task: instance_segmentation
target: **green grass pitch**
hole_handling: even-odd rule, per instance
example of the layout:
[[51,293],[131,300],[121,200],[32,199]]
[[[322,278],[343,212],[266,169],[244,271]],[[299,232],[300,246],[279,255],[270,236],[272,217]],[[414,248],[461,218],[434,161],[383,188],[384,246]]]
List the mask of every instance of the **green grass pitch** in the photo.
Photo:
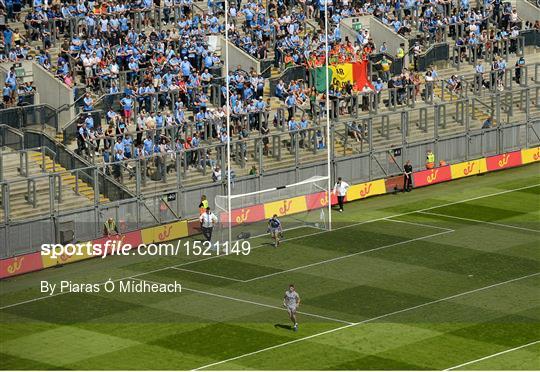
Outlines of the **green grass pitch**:
[[[464,179],[403,194],[387,195],[347,204],[344,213],[333,213],[335,231],[314,234],[313,229],[291,231],[278,249],[267,246],[269,238],[256,238],[251,246],[260,246],[248,256],[229,256],[203,260],[199,257],[111,257],[82,262],[0,281],[0,368],[5,369],[233,369],[292,370],[391,369],[515,369],[532,370],[540,368],[540,163],[520,168]],[[130,276],[158,283],[182,282],[183,293],[151,294],[116,293],[82,294],[72,293],[44,298],[39,286],[42,280],[98,283]],[[294,283],[302,299],[299,332],[290,331],[286,312],[280,307],[287,284]]]

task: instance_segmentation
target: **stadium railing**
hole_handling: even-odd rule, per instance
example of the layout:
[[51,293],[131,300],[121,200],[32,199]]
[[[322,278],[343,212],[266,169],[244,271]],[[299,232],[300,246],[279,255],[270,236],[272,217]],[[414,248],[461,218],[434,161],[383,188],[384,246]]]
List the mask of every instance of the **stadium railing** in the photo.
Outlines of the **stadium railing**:
[[[402,159],[411,159],[416,166],[414,176],[415,186],[419,187],[446,181],[463,176],[453,172],[468,170],[472,164],[486,168],[483,172],[507,168],[533,162],[538,156],[540,137],[536,135],[525,142],[519,142],[519,133],[528,132],[532,127],[536,132],[540,127],[540,119],[533,123],[513,125],[503,129],[497,128],[470,131],[465,137],[441,137],[436,142],[428,141],[408,144],[404,146],[356,156],[344,156],[337,159],[333,166],[338,174],[345,175],[358,190],[376,184],[379,191],[355,197],[355,199],[393,191],[384,185],[385,180],[401,172]],[[35,252],[43,241],[57,242],[86,241],[100,238],[102,223],[110,216],[117,220],[124,238],[132,240],[131,234],[144,228],[154,226],[171,221],[169,217],[162,218],[158,210],[159,204],[165,202],[172,213],[171,216],[182,216],[183,221],[175,222],[187,224],[185,218],[198,213],[195,201],[202,191],[210,198],[223,194],[224,190],[220,184],[210,184],[202,186],[184,187],[177,190],[159,195],[144,196],[72,210],[53,210],[50,217],[36,217],[30,220],[8,220],[6,224],[0,226],[4,231],[4,243],[0,252],[0,258]],[[266,174],[263,181],[259,176],[241,177],[235,180],[236,187],[243,192],[250,190],[256,185],[282,184],[290,175],[280,171]],[[438,154],[437,159],[449,159],[451,165],[433,170],[421,171],[426,149],[433,149]],[[23,228],[31,228],[34,233],[31,237],[23,242],[12,238],[21,232]],[[300,171],[312,173],[325,164],[321,162],[302,167]],[[9,197],[9,184],[2,183],[2,197]],[[197,231],[185,227],[183,236]],[[61,236],[66,235],[71,229],[70,240],[63,240]],[[465,151],[457,143],[467,143]],[[2,207],[9,206],[6,202]],[[466,177],[472,174],[464,173]]]
[[32,126],[40,126],[43,128],[46,126],[53,128],[57,131],[59,130],[58,114],[57,110],[46,104],[37,104],[39,105],[34,105],[15,107],[0,110],[0,123],[8,125],[14,128],[21,129]]
[[437,43],[432,45],[423,53],[417,57],[417,71],[426,71],[428,67],[439,61],[445,61],[449,59],[449,44],[445,42],[441,43]]
[[482,59],[485,61],[493,61],[494,57],[500,56],[508,61],[511,54],[515,54],[517,56],[525,56],[525,37],[521,36],[498,40],[472,45],[463,45],[461,46],[455,45],[451,47],[451,64],[459,70],[464,62],[474,66],[478,59]]
[[[164,11],[170,12],[170,18],[176,22],[180,19],[181,13],[181,9],[185,5],[173,5],[170,7],[162,7],[152,6],[152,8],[131,9],[120,12],[115,12],[116,15],[126,15],[136,31],[140,32],[144,29],[143,22],[144,19],[149,19],[154,27],[159,30],[164,26],[163,21]],[[52,19],[41,22],[46,24],[45,28],[49,31],[52,44],[55,45],[61,38],[60,30],[64,30],[64,35],[70,38],[79,33],[80,28],[84,23],[86,16],[72,16]],[[189,4],[189,8],[192,13],[195,4]]]

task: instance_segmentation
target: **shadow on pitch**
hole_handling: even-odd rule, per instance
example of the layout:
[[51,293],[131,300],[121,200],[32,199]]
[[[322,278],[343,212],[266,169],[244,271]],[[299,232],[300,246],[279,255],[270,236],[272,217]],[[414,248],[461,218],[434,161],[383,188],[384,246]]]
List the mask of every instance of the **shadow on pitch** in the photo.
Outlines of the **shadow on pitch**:
[[277,328],[285,329],[289,330],[293,330],[293,327],[289,325],[277,324],[275,324],[274,327]]

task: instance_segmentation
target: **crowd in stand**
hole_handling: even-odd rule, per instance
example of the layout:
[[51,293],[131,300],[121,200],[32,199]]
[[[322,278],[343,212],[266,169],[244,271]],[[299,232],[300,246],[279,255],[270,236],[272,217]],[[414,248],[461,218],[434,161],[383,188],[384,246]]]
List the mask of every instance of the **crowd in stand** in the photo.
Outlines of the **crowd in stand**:
[[[367,29],[359,31],[355,41],[341,35],[341,19],[372,14],[399,35],[422,34],[412,48],[414,68],[407,66],[398,74],[391,74],[392,60],[384,56],[372,65],[379,78],[373,80],[373,86],[356,93],[352,84],[331,85],[328,99],[338,99],[340,114],[351,113],[345,99],[357,93],[375,92],[379,103],[384,89],[395,88],[396,92],[385,104],[403,104],[409,95],[426,97],[431,94],[426,84],[439,80],[435,67],[424,73],[416,72],[416,59],[429,43],[451,37],[459,49],[458,60],[467,59],[467,47],[476,45],[480,56],[490,47],[495,57],[500,52],[497,41],[515,37],[520,29],[540,26],[523,23],[511,5],[500,0],[483,0],[479,10],[471,0],[391,0],[269,0],[266,5],[256,0],[229,2],[228,26],[223,21],[223,2],[209,0],[206,13],[194,9],[192,0],[164,0],[51,2],[44,0],[33,0],[27,10],[21,0],[4,0],[4,9],[0,10],[6,21],[20,20],[24,25],[24,32],[4,26],[0,35],[0,61],[15,61],[32,58],[70,87],[84,86],[88,92],[79,100],[85,115],[81,116],[77,129],[79,152],[88,155],[96,154],[107,164],[126,159],[154,156],[161,178],[168,169],[163,159],[176,160],[177,152],[186,154],[182,160],[186,166],[197,168],[204,166],[219,167],[214,154],[206,153],[206,158],[195,152],[185,151],[198,148],[208,141],[225,144],[232,140],[245,140],[251,136],[269,134],[271,129],[278,126],[279,118],[271,110],[269,99],[264,93],[267,80],[260,73],[237,66],[220,78],[223,67],[222,55],[210,40],[210,36],[222,35],[227,26],[230,41],[261,61],[273,55],[274,66],[283,67],[301,65],[310,68],[324,65],[327,40],[330,64],[365,60],[378,53],[387,54],[399,60],[409,53],[401,47],[390,51],[385,44],[375,45]],[[301,80],[279,81],[271,93],[280,99],[287,113],[280,124],[290,131],[306,130],[319,113],[324,113],[325,96]],[[17,84],[10,72],[5,81],[4,102],[13,103],[17,90],[32,89]],[[96,95],[89,92],[107,93],[105,121],[97,121],[94,114]],[[452,76],[445,84],[451,92],[458,94],[464,87],[458,76]],[[231,139],[227,135],[224,105],[228,97],[231,110],[230,127]],[[496,57],[491,65],[491,71],[503,71],[507,67],[503,59]],[[311,140],[318,147],[326,146],[321,132],[317,132]],[[52,61],[50,49],[55,40],[59,49],[58,58]],[[117,179],[122,178],[123,168],[115,166],[111,171]],[[328,40],[324,31],[326,9],[328,13]],[[40,40],[41,45],[36,52],[29,43]],[[268,141],[266,137],[263,153],[268,156]],[[482,75],[484,66],[480,64],[474,70]],[[368,110],[368,101],[363,101],[361,109]],[[55,38],[72,33],[61,42]],[[162,7],[162,12],[153,13],[156,6]],[[245,158],[247,152],[244,146],[240,156]],[[515,50],[518,46],[512,41],[511,49]],[[214,172],[213,180],[222,177]]]
[[11,66],[4,79],[4,85],[2,88],[2,101],[0,105],[0,108],[9,108],[13,106],[22,106],[33,103],[33,97],[36,92],[35,86],[34,86],[32,81],[23,82],[17,75],[15,66]]

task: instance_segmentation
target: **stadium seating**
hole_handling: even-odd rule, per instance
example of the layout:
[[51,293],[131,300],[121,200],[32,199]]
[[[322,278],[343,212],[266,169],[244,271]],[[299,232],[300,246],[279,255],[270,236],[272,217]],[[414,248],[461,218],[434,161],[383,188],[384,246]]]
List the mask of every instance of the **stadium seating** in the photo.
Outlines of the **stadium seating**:
[[[485,68],[484,79],[490,78],[488,53],[477,55],[471,54],[472,46],[467,44],[468,57],[459,62],[447,60],[436,62],[438,77],[430,86],[433,95],[423,96],[427,86],[423,81],[417,95],[405,92],[403,102],[392,104],[398,94],[385,86],[379,95],[376,107],[360,103],[363,99],[373,103],[376,95],[358,93],[356,107],[346,106],[347,113],[338,113],[339,100],[331,100],[338,105],[331,109],[331,144],[326,143],[324,101],[321,97],[317,98],[318,115],[309,122],[309,131],[303,139],[302,131],[289,133],[287,121],[287,106],[283,100],[275,97],[270,82],[285,78],[284,57],[276,57],[273,37],[263,59],[253,54],[242,40],[255,35],[254,31],[246,26],[246,13],[239,11],[236,17],[230,45],[244,50],[265,67],[264,101],[268,100],[268,148],[264,149],[261,136],[258,131],[249,131],[247,138],[238,139],[238,132],[231,139],[231,168],[236,177],[267,173],[326,160],[326,150],[330,147],[336,157],[347,156],[400,147],[405,143],[412,143],[447,137],[471,130],[480,130],[487,118],[492,117],[491,125],[519,123],[539,116],[537,69],[540,56],[533,47],[523,47],[506,51],[508,60],[507,70],[501,76],[502,91],[497,99],[495,87],[475,87],[476,77],[471,57],[480,58]],[[109,161],[104,159],[102,138],[99,152],[89,143],[82,152],[77,132],[90,111],[96,126],[107,127],[109,108],[121,118],[123,90],[132,78],[130,70],[120,71],[117,83],[118,93],[107,95],[112,87],[107,78],[90,84],[81,60],[70,57],[68,63],[76,85],[80,91],[86,91],[93,100],[89,111],[81,96],[78,101],[80,114],[70,123],[60,123],[64,133],[57,133],[55,139],[85,158],[88,166],[96,165],[105,170],[105,175],[129,193],[156,194],[178,189],[179,185],[192,186],[209,184],[216,180],[212,178],[216,164],[224,175],[224,143],[219,136],[208,136],[211,125],[203,120],[204,137],[194,148],[180,151],[177,157],[169,152],[149,155],[138,166],[134,159],[123,160],[118,168],[122,174],[121,180],[115,177],[115,150],[111,149]],[[467,37],[464,27],[443,26],[435,37],[431,29],[421,27],[425,19],[412,19],[413,30],[404,34],[414,44],[419,43],[424,51],[442,40],[448,40],[450,53],[456,49],[460,38]],[[128,12],[128,17],[137,28],[148,36],[152,32],[175,30],[174,22],[164,23],[158,19],[165,16],[164,9],[142,9],[145,20],[135,11]],[[59,59],[63,58],[62,38],[75,34],[76,28],[63,26],[63,34],[55,34],[45,53],[51,71],[61,77]],[[225,80],[213,77],[207,111],[217,111],[223,102],[221,89]],[[519,85],[512,79],[515,74],[513,65],[519,53],[524,53],[528,72],[526,81]],[[195,132],[194,124],[198,110],[190,104],[185,108],[185,133],[180,134],[186,142]],[[167,101],[161,108],[174,111],[177,93],[151,93],[150,105],[153,111],[161,98]],[[300,19],[297,23],[310,32],[322,32],[321,23],[315,18]],[[189,11],[202,19],[209,13],[208,4],[203,1],[189,5]],[[395,20],[377,9],[373,14],[390,28],[395,27]],[[310,111],[307,102],[295,110],[293,117],[297,122]],[[455,75],[463,88],[451,93],[448,80]],[[20,21],[10,23],[11,28],[24,29],[23,19],[31,10],[24,8]],[[91,186],[81,184],[80,194],[93,198]],[[165,132],[171,133],[168,146],[174,152],[174,128],[166,128]],[[499,30],[500,18],[494,23],[495,16],[487,20],[488,26]],[[65,172],[63,187],[74,182],[69,170]],[[29,42],[32,47],[40,46],[45,40],[43,36]],[[147,102],[134,101],[135,115]],[[126,127],[134,139],[138,135],[132,123]],[[413,48],[405,53],[412,66],[404,66],[412,70]],[[219,44],[215,50],[223,63],[224,50]],[[160,172],[156,157],[163,158],[165,172]],[[113,145],[119,130],[113,130],[110,139]],[[288,9],[292,15],[301,13],[298,7]],[[134,81],[140,81],[146,70],[142,69]],[[206,32],[215,36],[221,34],[223,29]],[[82,18],[73,17],[75,24],[83,24]],[[172,11],[182,13],[188,10],[175,7]],[[100,202],[107,202],[107,195],[100,195]],[[277,66],[265,63],[274,59],[278,61]],[[221,15],[216,24],[223,26],[224,20]],[[332,20],[329,31],[334,32],[336,25]],[[248,67],[239,74],[249,76]],[[260,5],[267,10],[269,4],[264,1]],[[45,161],[50,171],[52,160]],[[64,171],[58,163],[54,169]],[[309,77],[305,76],[304,83],[308,84]],[[44,63],[37,55],[37,63]],[[229,66],[230,70],[236,70],[237,66]],[[378,75],[374,70],[372,79]],[[173,43],[178,53],[178,45]]]
[[[3,170],[3,181],[9,182],[9,198],[10,220],[14,221],[27,219],[50,213],[51,209],[58,211],[65,211],[93,205],[93,190],[81,179],[77,179],[58,164],[54,164],[52,160],[39,149],[32,149],[21,152],[4,148],[2,152]],[[60,181],[60,188],[55,189],[60,200],[50,200],[50,190],[52,179],[49,175],[58,174]],[[0,208],[0,220],[4,218],[4,209]],[[101,198],[102,202],[109,201],[105,198]],[[21,175],[21,163],[23,167],[23,175]],[[58,178],[55,184],[58,188]],[[23,152],[28,155],[23,156]],[[25,160],[21,160],[22,155]]]

